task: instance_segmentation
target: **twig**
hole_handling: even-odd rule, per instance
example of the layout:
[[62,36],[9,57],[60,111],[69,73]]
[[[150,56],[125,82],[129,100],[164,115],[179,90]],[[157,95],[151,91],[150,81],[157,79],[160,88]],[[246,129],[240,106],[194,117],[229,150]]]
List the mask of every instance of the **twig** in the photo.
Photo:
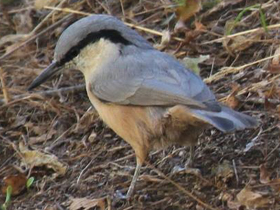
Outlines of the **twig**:
[[[29,10],[30,9],[34,9],[34,6],[30,6],[28,7],[23,8],[19,9],[18,9],[7,11],[7,14],[11,14],[18,13]],[[0,15],[4,15],[4,12],[0,12]]]
[[[262,87],[264,87],[273,82],[277,79],[280,78],[280,74],[277,75],[273,77],[268,81],[267,80],[265,81],[261,81],[257,83],[250,84],[250,85],[244,88],[236,93],[236,96],[239,96],[244,94],[248,92],[255,91],[261,88]],[[218,100],[222,102],[223,102],[227,100],[227,97],[227,96],[220,99]],[[269,102],[274,103],[273,99],[270,99]],[[247,99],[248,101],[251,99]]]
[[[247,97],[246,102],[251,102],[255,104],[264,104],[265,102],[265,98],[261,98],[251,97],[249,98],[248,99]],[[280,104],[280,100],[278,99],[272,99],[268,98],[267,100],[269,103],[277,105]]]
[[[226,39],[232,38],[234,37],[243,35],[256,32],[258,31],[265,30],[261,27],[253,29],[245,31],[244,31],[237,33],[231,35],[225,36],[221,38],[216,39],[202,43],[203,44],[211,44],[216,42],[220,42]],[[272,29],[279,28],[280,26],[280,24],[275,24],[273,25],[267,26],[267,29]]]
[[16,51],[20,49],[31,42],[36,39],[40,36],[49,31],[54,29],[54,28],[58,26],[62,23],[66,21],[70,16],[71,18],[71,15],[67,15],[69,16],[66,16],[49,27],[45,29],[39,33],[30,37],[30,38],[22,43],[23,44],[18,45],[18,46],[7,53],[6,53],[2,56],[0,57],[0,61],[5,59],[15,52]]
[[4,101],[7,105],[9,102],[10,98],[7,87],[6,86],[4,78],[4,72],[2,68],[0,66],[0,77],[2,88],[3,93],[4,97]]
[[203,80],[205,81],[203,82],[210,83],[214,81],[218,80],[222,78],[226,75],[232,73],[236,73],[244,69],[245,68],[259,63],[273,58],[279,56],[280,56],[280,53],[258,60],[247,64],[246,64],[242,66],[236,67],[226,67],[222,69],[222,70],[211,76]]
[[119,0],[120,2],[122,13],[124,18],[126,18],[125,11],[124,9],[123,0]]
[[160,176],[168,181],[184,193],[188,196],[196,201],[207,209],[213,210],[217,210],[208,204],[204,202],[197,197],[192,194],[192,193],[188,191],[178,184],[172,180],[163,173],[157,169],[151,164],[147,161],[145,161],[146,164]]
[[12,21],[11,20],[11,19],[8,14],[7,10],[6,10],[2,1],[0,1],[0,7],[2,11],[3,16],[7,21],[9,25],[12,29],[15,29],[15,27]]
[[239,177],[237,172],[235,160],[233,158],[232,162],[233,166],[236,179],[238,185],[239,181]]
[[[79,85],[68,87],[57,89],[52,90],[42,91],[35,92],[30,95],[30,94],[17,95],[12,97],[11,99],[14,100],[23,100],[32,98],[32,96],[38,95],[49,96],[54,95],[60,93],[66,94],[67,93],[71,93],[79,91],[81,91],[85,90],[85,84],[80,84],[82,85]],[[0,103],[2,103],[6,101],[0,98]]]
[[82,176],[85,170],[87,170],[87,169],[91,164],[93,162],[94,158],[92,159],[91,160],[84,169],[83,168],[79,175],[76,183],[79,184],[81,176]]
[[265,158],[264,161],[268,161],[267,160],[271,154],[279,148],[280,144],[279,142],[278,145],[271,151],[270,152]]
[[[34,35],[41,27],[49,18],[50,17],[54,14],[55,11],[54,10],[52,11],[47,15],[46,16],[32,31],[30,34],[30,35]],[[58,5],[57,7],[59,8],[68,0],[62,0]]]
[[[60,11],[70,13],[82,15],[87,16],[93,15],[90,13],[82,12],[75,10],[73,10],[69,8],[59,8],[47,6],[44,6],[45,9],[48,9]],[[161,36],[163,36],[163,33],[144,27],[139,26],[131,23],[124,22],[127,26],[132,27],[145,32],[156,35]],[[183,42],[184,40],[184,39],[177,37],[170,37],[173,39],[177,41]]]

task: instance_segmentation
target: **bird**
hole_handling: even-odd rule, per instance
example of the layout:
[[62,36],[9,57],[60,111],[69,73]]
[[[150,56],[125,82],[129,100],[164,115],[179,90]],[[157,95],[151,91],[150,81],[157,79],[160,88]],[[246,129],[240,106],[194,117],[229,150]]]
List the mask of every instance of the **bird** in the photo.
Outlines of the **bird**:
[[223,132],[231,132],[257,126],[259,122],[252,117],[236,111],[218,102],[213,93],[200,77],[187,68],[176,59],[166,53],[157,50],[145,39],[139,33],[125,25],[122,21],[113,16],[104,14],[95,14],[80,19],[73,23],[64,30],[58,40],[54,50],[54,58],[50,65],[32,82],[28,88],[29,92],[65,68],[75,68],[83,73],[85,80],[87,95],[100,117],[109,127],[133,148],[136,158],[136,165],[133,177],[125,197],[130,198],[133,194],[141,168],[147,158],[150,151],[163,148],[172,145],[190,146],[190,157],[188,162],[192,163],[194,147],[198,141],[198,137],[206,127],[212,126]]

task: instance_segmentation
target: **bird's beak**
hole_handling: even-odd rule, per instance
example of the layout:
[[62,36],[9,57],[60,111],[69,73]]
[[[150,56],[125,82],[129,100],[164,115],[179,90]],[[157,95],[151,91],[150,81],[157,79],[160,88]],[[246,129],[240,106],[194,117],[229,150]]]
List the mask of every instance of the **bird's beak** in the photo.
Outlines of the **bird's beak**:
[[58,64],[58,62],[54,61],[47,67],[47,68],[43,70],[43,71],[31,84],[28,88],[28,92],[29,91],[37,87],[43,83],[47,80],[51,78],[51,76],[58,72],[61,68]]

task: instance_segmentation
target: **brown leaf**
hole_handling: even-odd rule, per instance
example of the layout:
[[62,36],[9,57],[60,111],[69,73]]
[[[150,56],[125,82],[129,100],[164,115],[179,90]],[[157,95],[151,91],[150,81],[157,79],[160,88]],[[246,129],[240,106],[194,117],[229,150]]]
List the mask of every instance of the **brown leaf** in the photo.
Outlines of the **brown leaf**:
[[273,74],[279,74],[280,72],[280,65],[278,64],[270,64],[268,67],[268,71]]
[[201,22],[195,21],[195,30],[200,31],[206,30],[207,29],[206,26],[204,26]]
[[278,65],[279,67],[280,61],[280,46],[278,46],[278,47],[275,51],[274,56],[276,56],[272,59],[271,64],[274,65]]
[[34,27],[32,17],[32,10],[28,10],[23,13],[17,13],[13,19],[14,23],[15,21],[16,30],[17,34],[29,34],[32,30]]
[[41,152],[37,150],[29,150],[21,141],[19,144],[19,149],[20,155],[24,164],[28,166],[30,168],[37,166],[39,167],[43,166],[53,169],[56,173],[52,176],[56,177],[59,176],[63,176],[66,172],[67,168],[64,164],[60,162],[56,156],[50,154],[46,154]]
[[[244,35],[236,36],[231,38],[227,38],[223,40],[223,46],[227,51],[230,55],[234,56],[237,53],[243,51],[247,49],[255,43],[253,42],[260,40],[263,33],[261,30],[260,32],[252,33],[248,35]],[[226,32],[231,31],[231,29],[236,25],[231,25],[233,24],[232,21],[228,21],[226,24],[225,29]]]
[[235,83],[231,85],[232,90],[230,94],[227,98],[226,103],[225,101],[226,105],[227,105],[233,109],[235,109],[239,106],[240,102],[238,98],[237,99],[236,95],[240,89],[240,85],[236,83]]
[[269,182],[271,183],[269,183],[271,187],[272,188],[278,193],[280,193],[280,178],[276,179],[273,180]]
[[262,207],[266,207],[270,202],[269,198],[265,197],[259,193],[254,192],[250,189],[247,187],[246,187],[240,191],[237,195],[237,199],[240,204],[246,206],[246,208],[250,209],[254,208],[253,209]]
[[165,30],[162,32],[163,36],[161,38],[161,43],[154,46],[156,49],[161,50],[165,48],[169,43],[171,39],[171,35],[169,30]]
[[29,144],[31,145],[47,141],[51,139],[52,139],[53,135],[55,135],[57,131],[53,129],[49,130],[51,131],[43,132],[39,133],[39,135],[35,137],[30,137],[29,140]]
[[6,194],[6,191],[9,185],[10,186],[12,187],[12,195],[17,195],[19,194],[25,189],[27,180],[26,176],[23,174],[19,174],[17,175],[12,175],[6,176],[3,180],[4,185],[2,186],[1,190],[3,194]]
[[235,109],[239,106],[240,102],[236,97],[235,95],[229,95],[227,98],[226,102],[225,102],[227,106],[228,106],[233,109]]
[[[203,14],[202,14],[201,18],[203,19],[208,17],[222,10],[225,10],[226,7],[235,5],[243,1],[244,0],[225,0],[223,1],[216,1],[219,3],[214,6],[214,7],[207,11]],[[203,3],[203,7],[205,4],[205,2],[208,2],[208,0],[204,0],[206,1]]]
[[275,74],[279,74],[280,72],[280,46],[278,46],[278,47],[275,51],[274,56],[271,62],[271,64],[269,64],[268,69],[269,72]]
[[76,133],[80,132],[84,132],[87,127],[88,129],[93,122],[95,118],[96,119],[98,116],[98,115],[96,111],[92,109],[88,109],[86,113],[81,117],[79,121],[78,121],[74,131]]
[[84,209],[82,210],[88,210],[94,207],[98,207],[102,210],[105,210],[105,203],[104,198],[95,199],[81,198],[72,198],[71,201],[72,202],[69,208],[71,210],[78,210],[82,208]]
[[225,183],[230,179],[233,177],[234,173],[232,166],[228,160],[224,160],[221,165],[220,163],[219,165],[218,165],[214,172],[215,172],[216,176],[219,180],[221,180]]
[[226,192],[222,192],[219,196],[219,200],[220,200],[227,203],[228,208],[230,209],[234,209],[235,210],[240,208],[238,207],[242,206],[235,200],[233,200],[233,195],[230,194]]
[[185,2],[184,4],[177,7],[176,11],[176,15],[178,19],[184,22],[185,22],[190,18],[195,15],[199,10],[200,12],[201,6],[201,0],[185,0]]
[[270,174],[267,170],[264,164],[261,164],[260,167],[260,183],[265,184],[269,183],[270,181]]
[[165,180],[160,179],[153,176],[147,175],[141,175],[140,178],[148,182],[152,182],[161,183],[165,181]]

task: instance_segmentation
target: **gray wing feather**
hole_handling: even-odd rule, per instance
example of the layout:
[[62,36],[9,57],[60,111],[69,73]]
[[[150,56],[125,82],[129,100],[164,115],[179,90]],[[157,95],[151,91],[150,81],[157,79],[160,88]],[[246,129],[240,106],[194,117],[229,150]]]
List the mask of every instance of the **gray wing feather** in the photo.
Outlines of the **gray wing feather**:
[[102,67],[102,71],[97,71],[99,72],[94,78],[92,90],[97,97],[106,101],[121,104],[141,105],[145,106],[158,105],[172,105],[181,104],[203,108],[207,107],[202,102],[212,101],[216,99],[209,89],[198,76],[188,70],[181,64],[170,56],[164,53],[152,49],[148,50],[137,49],[135,46],[126,46],[126,48],[115,62]]

